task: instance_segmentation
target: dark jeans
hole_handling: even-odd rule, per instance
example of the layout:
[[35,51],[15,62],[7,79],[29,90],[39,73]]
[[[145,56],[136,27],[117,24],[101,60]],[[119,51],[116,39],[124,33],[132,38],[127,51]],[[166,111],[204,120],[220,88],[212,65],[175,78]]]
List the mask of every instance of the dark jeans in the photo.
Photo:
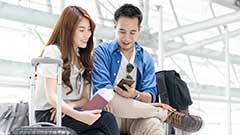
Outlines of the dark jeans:
[[[62,126],[68,127],[73,129],[74,130],[80,135],[86,134],[87,135],[120,135],[119,129],[114,116],[111,113],[103,111],[101,114],[101,116],[95,123],[90,126],[82,122],[76,120],[68,116],[67,115],[63,117],[62,122]],[[49,122],[53,123],[53,121],[50,121],[51,114],[50,110],[46,110],[44,111],[36,111],[35,113],[36,121],[39,122]]]

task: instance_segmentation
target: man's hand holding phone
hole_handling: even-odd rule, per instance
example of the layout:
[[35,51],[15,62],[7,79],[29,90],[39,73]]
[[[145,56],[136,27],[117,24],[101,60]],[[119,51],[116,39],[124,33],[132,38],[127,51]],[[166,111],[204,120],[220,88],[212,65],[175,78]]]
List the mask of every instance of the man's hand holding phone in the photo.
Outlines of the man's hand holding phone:
[[132,98],[136,96],[138,94],[136,90],[134,90],[136,89],[132,87],[132,85],[135,81],[134,80],[126,79],[122,79],[117,85],[116,87],[115,85],[115,91],[120,95],[124,97]]
[[131,79],[121,79],[119,83],[116,85],[119,87],[123,90],[127,91],[126,87],[124,87],[124,84],[131,87],[135,81]]

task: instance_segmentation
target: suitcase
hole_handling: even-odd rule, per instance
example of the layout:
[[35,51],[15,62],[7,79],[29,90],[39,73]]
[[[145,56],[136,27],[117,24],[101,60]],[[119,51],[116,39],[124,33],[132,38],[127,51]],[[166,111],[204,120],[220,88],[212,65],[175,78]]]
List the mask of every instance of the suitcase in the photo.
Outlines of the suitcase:
[[77,134],[74,130],[67,127],[58,127],[54,124],[49,123],[45,123],[41,122],[42,123],[37,123],[31,126],[28,126],[17,128],[10,132],[10,135],[77,135]]
[[[62,127],[61,124],[61,116],[62,112],[61,107],[62,87],[62,68],[63,64],[62,60],[45,57],[46,58],[35,58],[31,60],[32,71],[31,72],[31,83],[30,87],[31,91],[30,94],[29,111],[29,118],[30,126],[28,126],[17,128],[10,132],[10,135],[77,135],[77,134],[74,130],[67,127]],[[56,125],[51,123],[43,122],[36,123],[35,120],[35,116],[34,107],[32,103],[32,102],[34,98],[34,91],[36,86],[35,81],[35,77],[36,67],[40,64],[57,64],[58,66],[57,70],[58,74],[57,81],[58,79],[57,91],[57,109],[56,107],[57,113],[56,115],[57,119],[57,123]]]

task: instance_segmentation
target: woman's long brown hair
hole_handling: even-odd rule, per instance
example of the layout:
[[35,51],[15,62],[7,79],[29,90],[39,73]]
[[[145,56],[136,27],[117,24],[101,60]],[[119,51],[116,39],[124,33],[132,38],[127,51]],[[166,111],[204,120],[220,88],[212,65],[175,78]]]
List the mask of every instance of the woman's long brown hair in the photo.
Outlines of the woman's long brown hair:
[[73,46],[73,38],[77,27],[79,23],[83,17],[87,18],[89,20],[91,29],[91,33],[92,33],[88,40],[86,48],[79,48],[78,54],[79,52],[78,60],[85,70],[83,74],[83,78],[90,83],[91,79],[91,74],[93,63],[92,56],[91,58],[91,53],[93,49],[93,37],[95,28],[95,24],[86,10],[78,6],[69,6],[64,9],[56,24],[50,37],[47,43],[47,46],[53,44],[58,46],[62,54],[63,64],[63,68],[62,79],[64,84],[71,88],[71,90],[68,94],[72,92],[72,87],[70,81],[69,76],[70,78],[70,69],[71,71],[70,65],[74,55],[76,51]]

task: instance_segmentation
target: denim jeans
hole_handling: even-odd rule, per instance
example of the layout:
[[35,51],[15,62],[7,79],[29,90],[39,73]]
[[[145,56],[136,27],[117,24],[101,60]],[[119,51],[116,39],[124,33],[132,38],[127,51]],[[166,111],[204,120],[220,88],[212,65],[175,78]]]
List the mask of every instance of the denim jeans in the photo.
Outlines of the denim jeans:
[[[89,135],[117,135],[121,134],[119,132],[118,126],[114,117],[111,113],[103,111],[101,114],[101,117],[94,123],[90,126],[82,122],[76,120],[68,116],[67,115],[63,117],[62,122],[62,126],[68,127],[73,129],[74,130],[80,135],[84,134]],[[44,111],[36,111],[35,113],[36,121],[39,122],[49,122],[53,123],[54,122],[50,120],[51,114],[50,110],[46,110]]]

